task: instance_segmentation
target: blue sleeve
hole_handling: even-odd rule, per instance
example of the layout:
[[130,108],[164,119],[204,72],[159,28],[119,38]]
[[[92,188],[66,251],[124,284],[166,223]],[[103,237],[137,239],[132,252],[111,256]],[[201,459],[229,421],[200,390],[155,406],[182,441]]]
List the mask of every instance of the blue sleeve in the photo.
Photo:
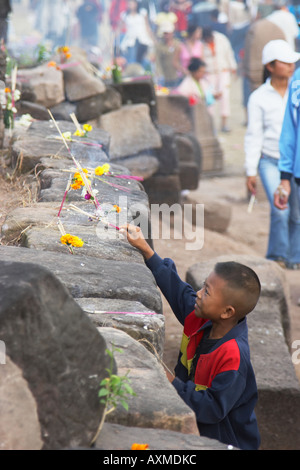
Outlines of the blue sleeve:
[[298,109],[300,101],[300,81],[296,75],[290,85],[288,99],[283,122],[279,143],[280,156],[278,166],[281,175],[281,179],[290,179],[293,173],[295,156],[296,155],[297,139],[297,123],[296,119],[299,119],[299,111]]
[[192,287],[187,283],[181,280],[177,272],[174,262],[170,258],[161,259],[156,252],[150,259],[146,261],[146,264],[152,272],[158,286],[168,302],[172,310],[181,324],[183,325],[186,317],[189,314],[194,310],[195,301],[196,297],[196,293]]
[[195,413],[197,421],[204,424],[212,424],[217,423],[224,419],[240,398],[245,389],[246,383],[245,378],[237,371],[227,371],[219,374],[215,377],[210,387],[205,390],[200,390],[196,391],[194,382],[191,381],[183,382],[177,376],[172,383],[179,395],[184,401]]

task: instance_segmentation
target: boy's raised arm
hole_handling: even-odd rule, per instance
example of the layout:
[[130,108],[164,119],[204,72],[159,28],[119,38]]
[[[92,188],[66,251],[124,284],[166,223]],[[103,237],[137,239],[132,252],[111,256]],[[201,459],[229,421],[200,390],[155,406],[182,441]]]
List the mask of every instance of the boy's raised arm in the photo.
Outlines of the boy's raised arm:
[[153,250],[145,239],[141,230],[140,227],[139,227],[129,224],[120,227],[120,233],[126,235],[127,239],[131,245],[138,249],[140,251],[144,258],[146,260],[150,259],[154,254]]
[[173,261],[169,259],[161,259],[150,246],[144,237],[140,228],[130,224],[128,224],[120,227],[120,232],[126,235],[130,244],[138,249],[142,254],[148,267],[152,272],[156,280],[158,286],[170,305],[173,312],[182,325],[186,317],[186,316],[194,310],[196,294],[192,287],[188,284],[180,279]]

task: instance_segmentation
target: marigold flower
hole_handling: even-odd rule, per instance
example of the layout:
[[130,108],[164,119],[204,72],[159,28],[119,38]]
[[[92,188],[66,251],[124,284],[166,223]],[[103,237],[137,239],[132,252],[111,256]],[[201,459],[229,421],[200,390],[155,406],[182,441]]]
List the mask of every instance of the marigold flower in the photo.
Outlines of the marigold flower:
[[110,165],[106,163],[102,166],[104,173],[107,173],[109,171],[110,167]]
[[109,169],[110,169],[110,165],[108,164],[104,164],[101,166],[99,166],[95,168],[95,171],[94,169],[96,175],[100,176],[104,174],[108,173]]
[[150,447],[149,446],[148,444],[143,444],[133,443],[131,449],[132,450],[146,450]]
[[47,66],[48,64],[48,67],[56,67],[56,65],[57,65],[55,61],[52,61],[48,62]]
[[[73,179],[73,183],[71,184],[71,188],[75,190],[78,189],[80,189],[80,187],[85,185],[85,183],[83,180],[81,173],[77,171],[77,172],[74,173]],[[86,169],[82,169],[82,171],[86,174],[88,174],[88,170]],[[87,180],[88,184],[91,184],[91,182],[88,178]]]
[[74,190],[80,189],[82,185],[81,183],[76,180],[76,182],[72,184],[71,183],[71,188]]
[[103,175],[104,171],[102,167],[100,166],[99,166],[95,168],[95,173],[98,177],[99,176]]
[[74,133],[73,135],[82,137],[83,135],[84,137],[85,133],[83,130],[79,129],[77,129]]
[[85,124],[84,123],[83,128],[86,132],[88,132],[92,131],[92,125],[88,124]]
[[121,209],[118,205],[114,205],[113,207],[118,214],[121,210]]
[[83,240],[76,236],[69,234],[64,234],[66,235],[62,235],[60,239],[62,244],[66,245],[70,245],[74,247],[82,247],[84,244]]
[[8,87],[5,88],[5,93],[11,93],[11,89]]

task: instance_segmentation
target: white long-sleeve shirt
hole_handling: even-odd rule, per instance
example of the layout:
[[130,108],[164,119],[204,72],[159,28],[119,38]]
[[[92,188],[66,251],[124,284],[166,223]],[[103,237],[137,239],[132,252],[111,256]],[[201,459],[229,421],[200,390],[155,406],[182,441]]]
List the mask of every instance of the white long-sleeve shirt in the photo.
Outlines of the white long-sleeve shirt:
[[252,93],[248,101],[247,111],[248,113],[248,124],[244,140],[245,162],[245,168],[247,176],[253,176],[257,175],[258,164],[262,153],[274,158],[279,159],[280,154],[279,149],[279,141],[285,109],[287,103],[288,93],[288,89],[283,98],[272,86],[269,78],[267,81]]

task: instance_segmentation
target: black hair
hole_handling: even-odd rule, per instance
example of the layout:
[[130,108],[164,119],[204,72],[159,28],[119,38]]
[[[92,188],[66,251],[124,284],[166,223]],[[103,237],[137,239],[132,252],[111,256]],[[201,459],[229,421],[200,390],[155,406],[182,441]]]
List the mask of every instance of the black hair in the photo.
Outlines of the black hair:
[[[271,72],[268,69],[266,65],[264,65],[263,72],[263,82],[264,84],[266,80],[271,76]],[[271,65],[274,65],[276,60],[272,60],[274,61],[270,62]]]
[[194,72],[198,70],[201,66],[202,67],[206,66],[206,63],[201,59],[197,57],[192,57],[190,60],[188,67],[188,69],[190,72]]
[[[137,5],[137,12],[139,12],[141,8],[141,1],[139,0],[131,0],[134,1]],[[129,14],[130,12],[129,6],[126,11],[126,14]]]
[[215,19],[217,20],[219,16],[219,11],[216,7],[216,9],[213,9],[210,14],[211,18]]
[[192,23],[188,25],[187,32],[187,36],[189,37],[193,35],[195,31],[199,28],[201,28],[198,24],[194,23]]
[[237,262],[231,261],[227,262],[220,262],[216,264],[214,270],[217,275],[224,280],[225,280],[229,288],[245,294],[242,297],[242,305],[239,305],[237,309],[239,314],[243,316],[253,310],[258,301],[261,291],[261,283],[255,271],[249,267]]
[[202,40],[205,41],[206,41],[213,38],[213,32],[212,28],[208,27],[204,27],[202,31]]

